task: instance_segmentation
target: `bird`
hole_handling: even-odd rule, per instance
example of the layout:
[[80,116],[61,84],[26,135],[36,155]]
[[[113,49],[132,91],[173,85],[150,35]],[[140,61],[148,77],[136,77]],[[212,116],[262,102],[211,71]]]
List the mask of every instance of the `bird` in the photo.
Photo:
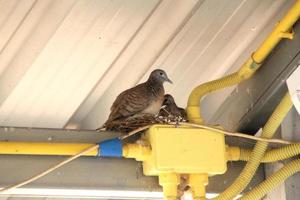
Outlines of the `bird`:
[[162,106],[161,110],[160,108],[159,116],[165,117],[169,117],[171,116],[177,118],[181,118],[181,119],[186,121],[187,119],[187,115],[185,109],[182,108],[177,106],[174,99],[172,95],[168,94],[165,94],[164,96],[164,100]]
[[107,120],[102,127],[109,127],[110,130],[114,128],[109,126],[114,123],[114,127],[117,123],[131,118],[135,118],[139,116],[148,115],[154,116],[158,114],[163,102],[165,92],[163,84],[166,82],[173,83],[168,77],[166,72],[161,69],[156,69],[151,72],[149,77],[146,82],[139,84],[132,88],[126,90],[119,94],[113,103],[110,109],[110,114]]

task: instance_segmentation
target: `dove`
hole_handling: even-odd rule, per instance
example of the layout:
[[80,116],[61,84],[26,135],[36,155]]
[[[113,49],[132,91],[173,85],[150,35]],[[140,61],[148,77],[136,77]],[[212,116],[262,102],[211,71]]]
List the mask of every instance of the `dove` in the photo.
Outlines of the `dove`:
[[163,105],[159,113],[159,116],[162,116],[167,117],[171,115],[172,116],[176,117],[180,117],[184,120],[188,119],[187,118],[187,115],[185,109],[181,108],[177,106],[174,99],[172,95],[168,94],[165,94],[164,97]]
[[111,111],[107,121],[105,122],[104,127],[112,122],[125,120],[129,118],[134,117],[145,114],[148,115],[157,115],[162,105],[164,98],[165,91],[163,86],[164,82],[173,83],[168,77],[165,71],[159,69],[155,69],[157,70],[152,71],[147,81],[143,83],[139,84],[132,88],[126,90],[119,94],[113,103],[111,107]]

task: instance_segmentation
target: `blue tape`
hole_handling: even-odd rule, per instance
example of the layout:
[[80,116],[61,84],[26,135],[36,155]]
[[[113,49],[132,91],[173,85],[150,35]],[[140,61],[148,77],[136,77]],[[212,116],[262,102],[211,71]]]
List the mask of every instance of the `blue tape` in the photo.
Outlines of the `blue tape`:
[[114,139],[106,140],[102,142],[99,143],[99,147],[98,156],[105,157],[122,157],[123,154],[122,149],[122,143],[120,139],[116,138]]

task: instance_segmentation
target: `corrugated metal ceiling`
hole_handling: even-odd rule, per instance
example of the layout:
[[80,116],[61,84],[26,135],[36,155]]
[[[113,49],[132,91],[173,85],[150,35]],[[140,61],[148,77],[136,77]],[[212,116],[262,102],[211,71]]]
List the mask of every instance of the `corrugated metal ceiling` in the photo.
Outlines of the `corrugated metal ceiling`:
[[[174,95],[180,106],[184,106],[190,91],[200,83],[217,78],[237,68],[256,47],[291,5],[293,0],[185,0],[149,0],[145,1],[135,0],[0,0],[0,125],[9,126],[95,129],[103,123],[108,115],[110,106],[118,93],[146,79],[151,70],[158,67],[165,69],[175,84],[166,86],[166,90]],[[207,97],[204,101],[206,117],[210,117],[227,95],[228,91]]]

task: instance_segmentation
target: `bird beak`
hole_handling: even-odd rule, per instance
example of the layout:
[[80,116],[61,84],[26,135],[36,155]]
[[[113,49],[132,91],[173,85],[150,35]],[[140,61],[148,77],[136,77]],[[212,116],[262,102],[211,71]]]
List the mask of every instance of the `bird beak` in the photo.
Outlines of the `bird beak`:
[[174,83],[168,78],[166,78],[166,81],[172,84]]

